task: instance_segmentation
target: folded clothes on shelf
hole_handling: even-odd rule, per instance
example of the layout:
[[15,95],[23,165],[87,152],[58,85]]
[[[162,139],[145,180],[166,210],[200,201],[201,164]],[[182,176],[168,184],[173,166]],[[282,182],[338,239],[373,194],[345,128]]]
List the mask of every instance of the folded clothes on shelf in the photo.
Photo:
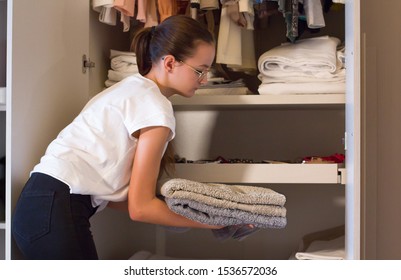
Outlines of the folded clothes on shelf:
[[312,242],[305,252],[297,252],[295,255],[296,259],[301,260],[345,260],[345,245],[344,236],[342,236],[332,240],[317,240]]
[[223,156],[219,156],[213,159],[189,160],[184,157],[175,156],[175,163],[194,163],[198,164],[209,163],[245,163],[254,164],[258,163],[271,164],[299,163],[307,164],[310,163],[316,164],[321,163],[345,163],[345,155],[340,153],[335,153],[328,156],[307,156],[299,159],[289,160],[278,160],[268,159],[258,160],[243,158],[224,158]]
[[302,163],[344,163],[345,159],[345,155],[344,154],[340,154],[336,153],[335,154],[328,156],[312,156],[304,157]]

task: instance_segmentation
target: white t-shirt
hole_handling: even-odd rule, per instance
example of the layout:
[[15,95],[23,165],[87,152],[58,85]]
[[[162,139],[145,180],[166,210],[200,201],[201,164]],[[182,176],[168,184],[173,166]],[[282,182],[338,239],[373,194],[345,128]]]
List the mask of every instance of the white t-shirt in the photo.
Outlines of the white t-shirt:
[[171,132],[168,141],[172,140],[175,135],[175,120],[171,102],[162,94],[154,82],[140,75],[136,74],[105,90],[90,100],[79,115],[67,127],[62,130],[55,140],[51,142],[39,164],[35,166],[32,172],[41,172],[57,178],[68,185],[71,193],[92,195],[92,203],[95,207],[100,205],[100,209],[106,206],[108,201],[122,201],[127,198],[128,188],[137,141],[131,134],[143,128],[153,126],[164,126],[170,128]]

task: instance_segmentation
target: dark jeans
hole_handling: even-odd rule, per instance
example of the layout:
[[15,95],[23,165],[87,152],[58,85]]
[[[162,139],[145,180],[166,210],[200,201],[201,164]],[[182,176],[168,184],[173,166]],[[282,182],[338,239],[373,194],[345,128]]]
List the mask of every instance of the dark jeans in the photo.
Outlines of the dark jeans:
[[65,260],[78,259],[99,259],[91,232],[89,219],[97,210],[91,206],[91,199],[89,195],[83,195],[71,194],[68,186],[62,182],[50,176],[40,173],[33,173],[23,190],[16,205],[12,220],[12,230],[13,236],[19,248],[26,259],[37,259],[41,260],[50,259]]

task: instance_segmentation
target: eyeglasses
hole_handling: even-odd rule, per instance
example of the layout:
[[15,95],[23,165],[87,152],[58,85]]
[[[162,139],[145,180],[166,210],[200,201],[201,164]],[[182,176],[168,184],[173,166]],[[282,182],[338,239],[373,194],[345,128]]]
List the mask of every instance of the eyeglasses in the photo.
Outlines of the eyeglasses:
[[198,76],[198,81],[200,82],[204,80],[204,79],[207,75],[210,70],[211,69],[206,69],[202,71],[200,71],[191,66],[186,63],[182,61],[178,61],[181,63],[182,63],[194,71]]

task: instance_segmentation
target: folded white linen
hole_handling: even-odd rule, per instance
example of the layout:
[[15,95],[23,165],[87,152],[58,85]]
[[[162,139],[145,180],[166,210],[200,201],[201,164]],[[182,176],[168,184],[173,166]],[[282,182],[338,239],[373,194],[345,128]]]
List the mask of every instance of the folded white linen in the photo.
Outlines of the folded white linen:
[[110,58],[113,58],[117,56],[131,56],[136,57],[136,54],[133,52],[126,51],[122,51],[111,49],[110,50]]
[[265,75],[259,74],[258,77],[262,84],[273,83],[288,83],[319,82],[344,82],[346,78],[346,73],[344,67],[335,73],[323,72],[310,73],[304,72],[298,72],[288,73],[281,71],[269,71],[269,75]]
[[309,71],[313,72],[322,71],[333,73],[337,70],[337,47],[341,41],[338,38],[326,36],[319,37],[311,38],[296,41],[295,43],[285,43],[279,46],[272,48],[261,55],[258,60],[258,68],[260,73],[268,75],[268,72],[272,70],[279,70],[287,72],[296,72]]
[[289,83],[275,83],[261,84],[258,89],[259,94],[264,95],[275,95],[298,94],[341,94],[345,93],[345,88],[346,86],[344,81],[339,81],[337,82],[311,82]]
[[111,59],[111,64],[110,62],[111,69],[117,71],[122,72],[137,73],[139,72],[136,60],[136,57],[126,56],[118,56]]
[[345,242],[344,235],[340,237],[332,240],[326,241],[317,240],[312,242],[305,252],[297,252],[295,255],[296,259],[301,260],[342,260],[346,258],[345,251]]
[[135,74],[136,73],[122,72],[112,70],[108,70],[108,80],[115,81],[117,82],[123,80],[125,78]]
[[117,81],[106,80],[105,82],[105,86],[108,87],[110,87],[117,83]]

